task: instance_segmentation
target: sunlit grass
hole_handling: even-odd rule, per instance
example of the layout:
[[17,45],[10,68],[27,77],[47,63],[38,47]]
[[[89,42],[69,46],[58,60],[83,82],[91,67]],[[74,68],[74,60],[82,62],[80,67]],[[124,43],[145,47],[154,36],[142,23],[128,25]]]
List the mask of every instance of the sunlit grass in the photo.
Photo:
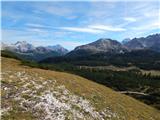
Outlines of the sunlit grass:
[[[52,79],[57,81],[56,83],[57,87],[59,85],[64,85],[68,90],[73,92],[74,94],[79,95],[86,99],[90,101],[93,106],[99,111],[106,108],[107,106],[112,111],[119,114],[120,116],[119,120],[142,120],[140,119],[147,120],[151,120],[152,117],[155,120],[159,120],[160,118],[160,113],[159,111],[132,98],[125,95],[123,95],[112,90],[111,89],[104,86],[91,81],[79,76],[62,72],[51,71],[49,70],[45,70],[34,68],[32,68],[21,66],[19,61],[12,59],[6,58],[2,58],[2,72],[7,70],[10,71],[24,71],[30,75],[33,76],[39,75],[40,76],[47,79]],[[3,119],[6,119],[10,117],[17,120],[24,119],[24,118],[28,120],[33,119],[34,119],[31,113],[23,113],[23,114],[20,112],[18,106],[16,109],[16,102],[15,105],[15,112],[11,112],[9,116],[7,116]],[[11,79],[14,81],[7,81],[7,75],[6,78],[1,81],[8,83],[6,84],[10,84],[14,83],[14,85],[18,87],[19,85],[18,80],[15,82],[16,78]],[[30,98],[29,96],[24,94],[23,97],[24,97],[28,99]],[[34,90],[33,86],[27,86],[29,87]],[[4,94],[2,90],[2,98],[5,93]],[[15,115],[17,115],[20,114],[19,118]],[[48,86],[48,87],[52,87],[52,84]],[[2,103],[8,102],[6,101],[2,101]],[[38,93],[36,94],[40,95],[42,94]],[[76,109],[78,109],[77,105],[76,107],[75,105]],[[43,78],[42,80],[39,81],[43,81]]]

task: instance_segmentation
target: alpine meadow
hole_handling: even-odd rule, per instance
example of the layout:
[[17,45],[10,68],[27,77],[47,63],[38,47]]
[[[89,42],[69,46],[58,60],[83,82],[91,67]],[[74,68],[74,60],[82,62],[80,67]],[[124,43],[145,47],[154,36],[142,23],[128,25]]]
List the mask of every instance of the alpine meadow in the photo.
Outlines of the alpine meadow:
[[1,90],[1,120],[160,120],[160,0],[133,0],[129,1],[121,0],[105,0],[101,1],[95,0],[85,0],[81,1],[71,0],[63,0],[59,1],[53,0],[28,0],[14,0],[10,1],[6,0],[2,0],[1,3]]

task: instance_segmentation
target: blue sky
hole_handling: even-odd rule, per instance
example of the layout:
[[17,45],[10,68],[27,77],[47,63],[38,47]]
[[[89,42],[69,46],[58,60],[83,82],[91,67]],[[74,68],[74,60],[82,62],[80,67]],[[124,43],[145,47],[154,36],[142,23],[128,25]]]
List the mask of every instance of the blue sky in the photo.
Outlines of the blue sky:
[[60,44],[65,47],[71,50],[75,47],[80,45],[92,42],[100,38],[109,38],[121,41],[126,38],[131,38],[145,36],[156,33],[160,33],[160,4],[158,1],[148,2],[141,2],[131,1],[133,2],[118,1],[110,2],[112,1],[100,2],[76,2],[72,1],[68,2],[63,1],[59,2],[54,1],[42,2],[34,2],[30,1],[28,2],[2,2],[1,6],[2,36],[2,41],[5,43],[14,43],[17,41],[26,41],[35,45],[35,46],[44,45],[42,46]]

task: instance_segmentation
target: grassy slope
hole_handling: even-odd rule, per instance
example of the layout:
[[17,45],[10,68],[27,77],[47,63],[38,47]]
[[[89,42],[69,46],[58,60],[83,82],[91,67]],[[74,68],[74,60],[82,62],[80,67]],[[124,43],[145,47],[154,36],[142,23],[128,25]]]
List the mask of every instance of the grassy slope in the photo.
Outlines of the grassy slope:
[[[20,71],[24,70],[31,75],[36,73],[47,79],[51,79],[52,78],[56,79],[58,84],[63,85],[69,90],[76,94],[88,99],[97,110],[101,110],[108,106],[112,109],[111,110],[117,113],[121,116],[120,120],[124,119],[125,120],[159,120],[160,118],[160,112],[157,110],[134,99],[125,95],[123,95],[112,90],[102,85],[93,82],[79,76],[66,73],[53,71],[31,68],[24,66],[20,65],[20,62],[16,60],[8,58],[2,58],[2,72],[5,70],[16,71]],[[25,115],[21,115],[21,118],[25,117],[26,118],[30,115],[29,113]]]

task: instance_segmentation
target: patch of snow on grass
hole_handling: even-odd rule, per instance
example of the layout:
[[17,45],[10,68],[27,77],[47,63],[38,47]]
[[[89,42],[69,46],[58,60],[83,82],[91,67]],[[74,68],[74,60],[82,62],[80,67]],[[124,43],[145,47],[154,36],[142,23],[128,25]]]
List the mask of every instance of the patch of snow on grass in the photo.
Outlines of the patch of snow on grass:
[[[106,110],[99,112],[92,106],[88,100],[83,98],[80,96],[76,95],[71,92],[63,85],[56,85],[56,80],[48,79],[50,80],[40,77],[36,74],[36,78],[28,74],[24,71],[22,72],[16,72],[13,77],[17,77],[19,81],[23,83],[23,85],[19,87],[17,92],[12,95],[12,99],[16,101],[20,101],[19,106],[25,110],[31,112],[36,117],[41,120],[57,120],[74,119],[72,120],[82,119],[86,120],[90,119],[103,120],[107,117],[108,118],[117,117],[117,114],[114,113],[110,110]],[[3,108],[3,113],[7,113],[8,109],[9,108]],[[5,85],[4,90],[7,91],[8,89]]]

